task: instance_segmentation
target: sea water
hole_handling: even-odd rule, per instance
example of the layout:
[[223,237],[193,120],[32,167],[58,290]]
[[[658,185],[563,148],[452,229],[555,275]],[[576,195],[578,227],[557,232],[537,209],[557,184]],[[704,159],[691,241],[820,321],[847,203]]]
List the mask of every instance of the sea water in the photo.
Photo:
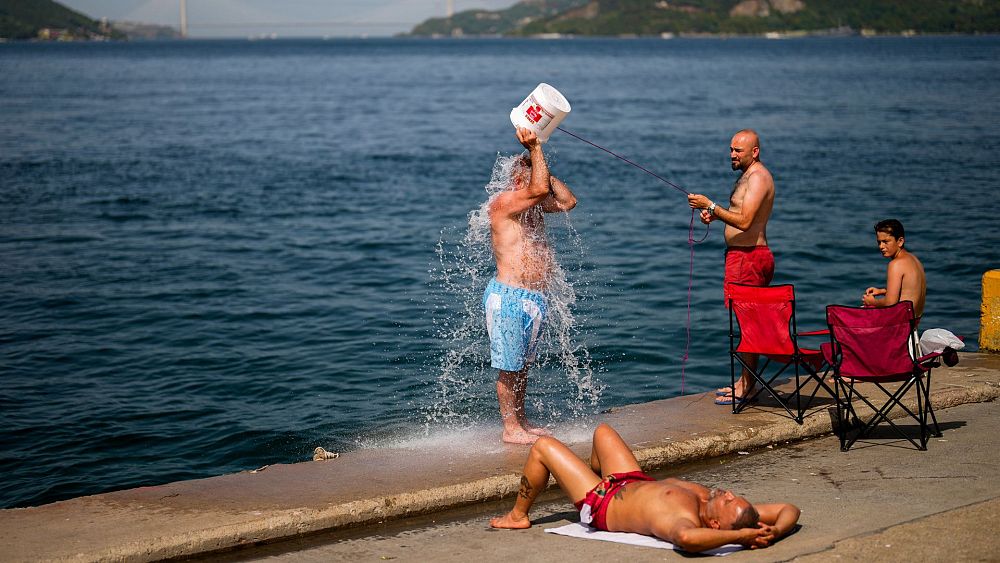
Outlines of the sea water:
[[[481,308],[481,289],[493,271],[483,224],[469,224],[485,201],[496,158],[521,152],[508,119],[509,109],[540,81],[554,85],[574,103],[564,127],[644,165],[686,189],[725,203],[735,177],[728,164],[728,143],[735,130],[750,126],[761,132],[763,160],[775,176],[777,196],[767,235],[777,260],[775,282],[795,284],[800,329],[821,328],[826,303],[859,304],[862,290],[885,280],[885,261],[875,250],[873,224],[893,216],[907,227],[907,245],[926,265],[929,297],[922,326],[949,328],[976,350],[981,275],[1000,264],[993,195],[1000,178],[995,162],[1000,146],[1000,39],[993,37],[854,38],[768,39],[378,40],[203,41],[90,44],[0,44],[0,473],[0,507],[28,506],[82,495],[308,460],[315,446],[337,451],[368,447],[503,449]],[[529,382],[528,414],[555,428],[559,437],[586,439],[593,415],[613,406],[678,396],[687,330],[690,214],[682,193],[558,131],[544,147],[553,171],[579,197],[576,210],[546,222],[566,287],[542,357]],[[694,254],[686,393],[708,391],[729,381],[728,320],[721,301],[723,234],[716,224]]]

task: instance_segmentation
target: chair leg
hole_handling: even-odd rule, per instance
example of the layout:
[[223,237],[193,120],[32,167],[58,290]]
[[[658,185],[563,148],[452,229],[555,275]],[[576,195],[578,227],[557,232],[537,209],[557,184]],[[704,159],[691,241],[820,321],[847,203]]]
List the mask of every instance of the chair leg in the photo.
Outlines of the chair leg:
[[801,420],[798,420],[787,403],[773,387],[774,382],[783,374],[790,364],[785,364],[772,375],[768,378],[764,375],[771,362],[766,359],[763,366],[759,366],[755,369],[750,367],[741,356],[740,360],[741,364],[752,376],[754,380],[756,390],[750,395],[745,395],[743,400],[739,401],[740,405],[738,410],[741,411],[765,390],[771,395],[786,412],[790,418],[801,424]]
[[920,451],[926,451],[926,447],[929,437],[929,431],[927,423],[927,413],[925,403],[924,395],[920,378],[917,378],[916,383],[917,407],[918,420],[920,433]]
[[[844,382],[842,378],[835,377],[835,391],[836,403],[838,414],[838,433],[840,438],[841,448],[841,452],[848,452],[850,448],[861,435],[860,429],[853,438],[848,436],[852,427],[862,425],[861,419],[857,414],[853,406],[855,391],[853,387],[853,383],[849,385]],[[841,399],[841,391],[844,395]]]
[[[919,384],[917,379],[911,379],[899,387],[894,393],[889,391],[881,383],[873,383],[888,399],[879,409],[862,394],[858,393],[858,398],[868,406],[875,413],[868,421],[864,422],[860,432],[851,442],[851,444],[859,438],[869,435],[879,425],[884,422],[894,429],[899,436],[908,441],[919,450],[926,450],[926,443],[924,439],[926,425],[921,417],[926,416],[922,411],[922,398],[918,387],[918,413],[913,412],[903,404],[902,399],[912,386]],[[921,444],[909,436],[887,416],[896,405],[900,407],[907,415],[921,426]]]
[[834,384],[836,392],[835,396],[836,418],[836,430],[840,443],[841,451],[845,451],[845,445],[846,427],[843,418],[843,410],[845,410],[841,403],[840,390],[840,386],[836,378]]
[[943,437],[931,403],[929,394],[930,384],[930,372],[927,372],[924,388],[926,409],[930,415],[934,425],[934,431],[933,436],[938,438]]
[[815,381],[816,385],[806,400],[804,406],[801,402],[797,403],[800,421],[798,422],[803,423],[805,413],[811,406],[817,395],[821,389],[825,389],[832,399],[837,397],[836,391],[829,386],[824,380],[829,374],[831,369],[828,364],[823,363],[826,368],[822,375],[811,367],[808,363],[802,363],[801,366],[806,372],[805,378],[799,383],[797,382],[794,393],[801,395],[803,390],[811,381]]
[[943,436],[939,426],[933,409],[928,398],[926,402],[927,402],[927,409],[930,415],[933,422],[934,428],[933,436],[939,438]]
[[796,409],[797,416],[795,419],[798,424],[803,424],[804,415],[801,400],[801,394],[798,390],[801,388],[800,377],[800,367],[798,362],[796,360],[795,367],[795,379],[796,385],[795,389]]
[[735,390],[735,366],[736,362],[735,357],[735,353],[731,351],[730,353],[731,365],[731,384],[730,388],[732,401],[731,409],[733,414],[737,414],[738,412],[737,408],[738,404],[736,397]]

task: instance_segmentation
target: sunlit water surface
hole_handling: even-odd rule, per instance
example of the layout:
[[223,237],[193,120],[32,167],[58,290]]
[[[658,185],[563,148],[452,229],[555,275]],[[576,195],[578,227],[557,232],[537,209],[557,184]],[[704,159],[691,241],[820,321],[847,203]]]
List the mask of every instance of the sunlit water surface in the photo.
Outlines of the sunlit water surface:
[[[376,447],[499,449],[499,420],[479,299],[492,270],[481,210],[497,157],[520,153],[507,114],[542,80],[556,86],[574,105],[565,128],[625,155],[685,188],[724,201],[735,178],[728,161],[728,139],[739,128],[756,127],[778,190],[768,235],[777,259],[776,282],[795,283],[800,328],[820,328],[826,303],[857,303],[863,288],[883,282],[885,267],[870,230],[877,220],[896,216],[907,226],[907,245],[926,266],[929,288],[923,327],[947,327],[976,347],[982,273],[1000,265],[995,204],[1000,146],[1000,39],[995,37],[757,40],[204,41],[121,44],[0,44],[0,368],[0,507],[33,505],[81,495],[305,460],[317,444],[333,451]],[[568,217],[548,217],[548,233],[559,259],[561,305],[529,390],[528,412],[566,438],[585,439],[592,415],[613,406],[705,391],[729,380],[727,317],[721,302],[723,231],[715,226],[693,256],[689,360],[681,377],[687,330],[690,214],[680,192],[569,136],[557,133],[546,146],[553,171],[574,189],[580,204]]]

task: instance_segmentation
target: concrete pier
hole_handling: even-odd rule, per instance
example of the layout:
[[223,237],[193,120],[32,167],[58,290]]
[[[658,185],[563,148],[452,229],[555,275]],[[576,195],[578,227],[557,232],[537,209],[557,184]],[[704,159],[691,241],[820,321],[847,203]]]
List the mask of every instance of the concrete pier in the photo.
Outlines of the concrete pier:
[[[396,519],[510,497],[515,493],[527,446],[504,446],[486,454],[462,454],[469,449],[458,443],[452,451],[364,450],[343,454],[339,459],[270,466],[260,470],[79,498],[38,507],[0,511],[0,541],[3,561],[69,560],[80,561],[144,561],[193,556],[237,547],[300,537],[310,533],[379,524]],[[832,399],[823,397],[801,426],[766,403],[738,415],[713,404],[712,394],[700,394],[613,409],[595,421],[612,423],[631,444],[644,468],[652,472],[689,462],[830,434]],[[962,353],[958,366],[933,370],[932,404],[939,411],[960,405],[990,401],[1000,396],[1000,355]],[[589,439],[572,445],[580,456],[589,454]],[[994,461],[1000,461],[998,448],[986,445]],[[855,453],[832,452],[848,462]],[[981,438],[967,447],[984,447]]]

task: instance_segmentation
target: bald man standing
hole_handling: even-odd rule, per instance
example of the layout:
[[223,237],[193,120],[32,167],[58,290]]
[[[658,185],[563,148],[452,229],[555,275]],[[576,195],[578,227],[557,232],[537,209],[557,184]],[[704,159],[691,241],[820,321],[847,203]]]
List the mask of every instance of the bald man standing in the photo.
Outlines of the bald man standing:
[[[772,209],[774,198],[774,183],[771,174],[760,160],[760,144],[758,134],[749,128],[736,133],[731,140],[730,153],[732,168],[741,172],[732,190],[728,208],[719,206],[703,194],[689,194],[688,199],[691,208],[702,210],[700,216],[702,222],[706,224],[718,219],[726,224],[725,231],[726,251],[724,283],[738,283],[757,286],[766,286],[770,284],[774,271],[774,257],[768,246],[766,235],[766,228]],[[716,404],[729,405],[752,392],[754,383],[749,371],[744,369],[734,388],[725,387],[719,390]],[[748,365],[756,367],[758,356],[746,354],[744,358]]]

